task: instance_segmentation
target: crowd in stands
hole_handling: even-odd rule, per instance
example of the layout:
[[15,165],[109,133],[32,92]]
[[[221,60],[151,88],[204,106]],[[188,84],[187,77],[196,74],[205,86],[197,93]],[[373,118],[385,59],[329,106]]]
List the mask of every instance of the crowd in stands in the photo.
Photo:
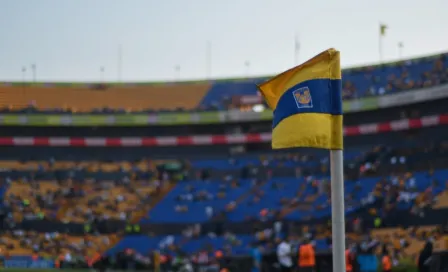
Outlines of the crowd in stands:
[[[1,97],[8,97],[7,101],[0,100],[1,113],[82,113],[89,112],[95,114],[125,113],[132,112],[148,113],[182,111],[196,111],[225,110],[233,107],[232,98],[249,95],[256,96],[258,92],[256,85],[268,78],[231,80],[211,82],[197,82],[170,84],[126,84],[122,85],[94,84],[34,84],[25,82],[14,84],[3,83],[0,87]],[[447,53],[425,58],[407,60],[389,64],[348,69],[343,71],[343,99],[356,99],[364,97],[385,95],[397,92],[440,85],[448,83],[448,62]],[[20,87],[20,92],[16,91]]]
[[[330,204],[330,184],[328,175],[329,163],[326,156],[309,160],[308,156],[288,155],[283,156],[263,157],[258,160],[247,160],[195,161],[192,165],[205,166],[218,165],[222,169],[233,169],[237,164],[242,170],[241,176],[227,174],[223,180],[213,180],[207,176],[199,178],[203,180],[179,184],[167,197],[164,203],[152,210],[151,217],[158,222],[173,222],[170,220],[203,221],[222,217],[228,220],[235,221],[255,219],[265,221],[275,218],[295,218],[299,215],[303,219],[328,215]],[[434,197],[442,191],[445,185],[445,172],[435,171],[417,173],[393,174],[384,178],[372,178],[379,167],[385,164],[396,165],[406,165],[406,159],[410,161],[419,154],[401,154],[382,148],[376,148],[369,152],[358,154],[353,154],[352,160],[347,160],[347,165],[356,165],[359,169],[355,181],[346,181],[346,208],[351,211],[373,203],[381,198],[385,203],[380,212],[385,212],[394,207],[411,209],[415,213],[422,213],[424,207],[432,204]],[[284,166],[293,167],[295,176],[290,178],[270,177],[273,173],[268,170],[261,178],[257,175],[260,170],[259,164],[262,168]],[[301,167],[314,166],[321,171],[313,174],[307,173]],[[352,155],[347,151],[347,157]]]
[[[285,153],[229,158],[184,161],[181,175],[161,170],[156,161],[142,160],[135,162],[84,162],[48,160],[23,162],[11,161],[0,161],[4,203],[1,209],[4,226],[8,229],[0,237],[1,251],[14,255],[27,255],[39,252],[40,256],[68,255],[65,259],[82,256],[108,253],[113,254],[133,247],[136,255],[145,258],[159,251],[166,264],[181,256],[194,262],[202,261],[214,265],[227,256],[251,254],[255,248],[265,254],[272,253],[280,241],[287,237],[295,249],[306,239],[318,250],[331,249],[331,225],[322,220],[329,215],[331,190],[328,174],[329,166],[328,155],[306,153]],[[346,150],[346,166],[356,173],[355,178],[345,180],[346,196],[348,243],[355,250],[374,250],[379,253],[386,247],[395,262],[400,259],[414,257],[429,238],[441,249],[447,247],[442,243],[446,239],[440,226],[395,228],[382,232],[383,220],[397,212],[404,211],[423,220],[435,209],[446,209],[448,205],[448,170],[432,169],[419,172],[404,171],[390,172],[385,177],[377,176],[383,166],[401,167],[424,155],[446,154],[446,144],[442,143],[426,148],[397,149],[378,146],[367,150]],[[115,220],[130,223],[152,223],[159,224],[180,222],[189,223],[180,235],[139,234],[101,234],[95,227],[95,221]],[[85,224],[93,228],[78,236],[57,232],[41,233],[19,229],[14,226],[29,220],[47,220]],[[251,222],[245,234],[229,229],[205,229],[197,222]],[[291,177],[276,176],[275,168],[290,169]],[[304,225],[293,222],[321,219],[320,223]],[[365,209],[361,216],[356,213]],[[162,201],[154,206],[163,197]]]
[[430,61],[424,61],[410,60],[404,61],[393,66],[385,67],[380,67],[376,70],[369,67],[355,71],[349,75],[358,74],[362,74],[369,87],[365,90],[357,88],[356,80],[360,80],[358,78],[351,80],[346,80],[343,87],[345,99],[358,98],[363,94],[367,96],[372,95],[383,95],[395,92],[435,86],[447,83],[448,79],[447,60],[446,55],[443,55]]
[[[8,175],[5,179],[6,185],[9,186],[4,202],[4,209],[11,211],[13,217],[16,221],[38,219],[56,219],[66,222],[81,222],[114,219],[126,221],[132,219],[133,212],[148,210],[151,204],[151,198],[159,193],[165,184],[157,179],[151,180],[138,180],[136,174],[124,175],[121,179],[111,180],[88,178],[80,180],[73,178],[42,180],[37,169],[37,173],[21,177],[14,181]],[[68,172],[69,177],[75,169],[69,168],[64,170],[58,169],[52,173]],[[31,162],[20,165],[30,170],[35,163]],[[77,170],[81,171],[82,166],[78,166]],[[87,170],[94,172],[93,168]]]
[[[197,176],[203,180],[196,182],[184,181],[177,185],[180,191],[174,191],[173,198],[177,205],[167,204],[172,208],[170,218],[180,218],[176,213],[188,213],[190,204],[196,202],[209,220],[219,219],[219,215],[225,215],[227,219],[232,219],[232,211],[266,202],[265,195],[278,194],[278,205],[267,207],[259,206],[253,216],[262,222],[276,220],[275,224],[268,228],[254,229],[253,236],[243,236],[226,232],[219,235],[215,233],[206,233],[206,239],[197,224],[184,231],[182,243],[177,243],[178,237],[168,237],[152,249],[163,249],[170,248],[170,252],[177,252],[179,245],[193,243],[197,238],[201,240],[200,244],[213,244],[214,238],[221,241],[219,249],[226,255],[237,252],[248,252],[254,244],[263,245],[263,250],[273,250],[283,234],[281,219],[291,213],[290,209],[296,209],[302,213],[311,207],[311,214],[329,206],[329,177],[308,175],[302,180],[302,168],[294,167],[302,162],[304,167],[316,163],[321,168],[328,168],[328,158],[313,155],[283,154],[282,155],[264,156],[248,160],[234,158],[221,161],[221,169],[244,169],[245,181],[237,176],[227,175],[221,182],[211,181],[206,174]],[[94,218],[128,220],[130,211],[145,209],[145,202],[167,177],[162,174],[159,179],[148,181],[140,181],[137,174],[121,177],[115,181],[107,181],[88,179],[76,182],[77,173],[73,177],[61,180],[45,181],[24,177],[14,180],[10,176],[4,179],[9,188],[5,198],[5,208],[11,208],[12,219],[56,218],[70,222],[87,222]],[[378,205],[368,210],[372,218],[382,218],[395,209],[407,209],[412,213],[425,218],[425,210],[447,200],[443,191],[447,182],[444,172],[432,171],[420,173],[393,174],[386,178],[374,178],[370,191],[360,199],[356,192],[365,186],[362,180],[347,181],[346,187],[354,186],[347,196],[347,207],[377,203]],[[283,181],[274,177],[263,179],[253,178],[259,170],[258,166],[274,168],[280,166],[292,166],[296,175],[294,182],[300,181],[290,197],[286,196],[287,184]],[[331,233],[327,225],[316,225],[290,237],[308,237],[322,250],[331,246]],[[53,161],[51,167],[44,162],[15,163],[15,171],[24,170],[38,172],[42,167],[55,173],[55,168],[70,172],[74,170],[69,165],[85,166],[89,163],[73,163]],[[371,151],[353,155],[353,159],[347,164],[356,164],[361,178],[368,175],[366,168],[372,170],[377,163],[375,155],[383,149],[376,148]],[[386,156],[380,163],[403,164],[413,156],[392,152],[390,156]],[[98,166],[89,168],[92,173],[97,173],[99,164],[103,170],[108,168],[119,173],[125,168],[127,174],[132,173],[132,167],[121,167],[118,163],[111,168],[111,163],[91,163]],[[362,218],[355,218],[351,229],[357,235],[351,236],[354,241],[370,241],[374,235],[366,240],[362,235],[362,228],[357,227]],[[191,161],[192,167],[214,164],[213,160],[201,161]],[[306,205],[306,200],[311,202],[319,198],[326,199],[319,205]],[[149,213],[148,222],[157,222],[159,216]],[[21,231],[21,236],[8,234],[12,238],[22,240],[25,234]],[[212,202],[217,199],[223,199],[222,205],[215,206]],[[241,193],[229,198],[233,190]],[[432,230],[430,236],[437,238],[437,233]],[[415,231],[411,231],[406,234],[413,238]],[[206,186],[218,188],[209,192]],[[71,200],[69,206],[64,210],[66,202]],[[216,252],[216,248],[209,246],[210,251]],[[246,217],[238,217],[244,220],[251,219]],[[30,234],[33,239],[41,239]],[[161,236],[153,238],[162,240]],[[132,202],[133,196],[136,201]]]
[[[136,223],[143,217],[147,215],[148,210],[171,188],[171,176],[165,172],[159,172],[149,161],[115,163],[87,162],[67,162],[50,159],[46,161],[31,161],[27,162],[9,161],[0,161],[2,196],[3,201],[0,211],[3,232],[0,236],[0,250],[4,256],[30,256],[37,253],[41,257],[47,256],[52,257],[62,255],[66,261],[71,256],[81,258],[98,254],[103,254],[121,237],[120,233],[102,234],[96,226],[101,222],[107,222],[111,220]],[[84,234],[73,235],[68,229],[63,232],[56,231],[43,233],[21,229],[21,223],[26,221],[35,222],[42,221],[70,223],[78,223],[82,225]]]
[[2,234],[0,237],[0,248],[3,255],[8,255],[12,254],[22,256],[31,256],[34,254],[39,255],[39,257],[47,257],[51,258],[64,254],[66,259],[71,259],[67,256],[90,256],[103,252],[116,242],[116,237],[112,235],[92,235],[88,234],[83,236],[71,236],[67,234],[55,232],[51,233],[39,233],[30,231],[14,230]]
[[[301,180],[302,168],[297,168],[295,183],[299,181],[298,190],[291,193],[291,198],[285,197],[289,189],[283,180],[273,177],[262,179],[255,178],[260,166],[266,167],[290,165],[294,167],[301,162],[316,162],[319,167],[325,168],[328,164],[327,158],[310,156],[288,155],[283,154],[247,160],[233,158],[217,162],[212,160],[191,162],[192,166],[203,166],[220,165],[219,169],[246,169],[245,180],[238,176],[227,175],[221,181],[211,180],[209,176],[198,175],[199,182],[181,182],[161,204],[150,212],[151,222],[162,223],[164,219],[173,218],[180,220],[195,217],[192,221],[235,220],[250,220],[252,234],[237,234],[230,231],[203,231],[197,224],[187,228],[181,236],[172,235],[151,237],[139,236],[124,238],[114,249],[115,251],[129,247],[135,248],[141,254],[155,250],[160,250],[167,262],[179,255],[188,256],[194,262],[200,259],[212,264],[218,262],[219,258],[237,254],[250,254],[255,247],[267,254],[275,250],[276,246],[285,234],[289,233],[290,242],[297,247],[304,238],[309,239],[316,248],[320,250],[331,248],[331,226],[324,224],[311,225],[303,227],[286,226],[282,219],[288,214],[284,209],[296,208],[308,200],[322,198],[326,200],[320,205],[329,206],[329,178],[310,175]],[[359,208],[368,207],[367,216],[351,217],[347,227],[350,232],[348,243],[359,251],[373,251],[381,254],[386,247],[394,263],[404,258],[415,258],[427,240],[434,241],[436,249],[444,249],[446,239],[440,226],[397,228],[382,232],[382,219],[395,212],[401,210],[417,216],[424,220],[428,211],[446,207],[448,178],[446,170],[432,170],[421,172],[404,172],[390,175],[383,178],[369,177],[384,164],[397,165],[405,165],[415,157],[429,152],[432,148],[415,149],[411,152],[389,151],[385,156],[383,148],[375,148],[369,151],[354,155],[353,162],[347,162],[358,167],[360,179],[346,182],[346,187],[354,186],[347,196],[346,206]],[[361,190],[369,182],[371,190],[363,197],[357,196],[357,191]],[[232,213],[240,208],[245,216],[241,217],[232,217]],[[266,198],[278,192],[279,197],[275,199],[276,203],[272,203]],[[249,218],[251,205],[257,207],[253,218]],[[268,226],[257,226],[257,222],[275,222]],[[446,145],[442,144],[434,149],[442,153]],[[312,214],[322,207],[314,205],[307,205],[312,207]],[[366,229],[374,228],[372,232],[366,235]],[[370,219],[372,227],[365,227]],[[145,243],[136,244],[143,239]],[[257,202],[265,205],[256,206]]]
[[[221,250],[224,257],[235,252],[248,253],[254,244],[262,245],[263,250],[273,250],[283,234],[281,219],[287,214],[284,209],[295,208],[307,200],[322,198],[327,200],[320,205],[329,206],[329,178],[308,175],[304,178],[290,198],[285,197],[285,184],[273,177],[271,182],[250,177],[258,171],[257,165],[266,167],[291,164],[296,165],[300,162],[306,163],[317,160],[317,164],[321,167],[329,166],[326,158],[316,158],[312,155],[288,155],[264,156],[252,159],[249,164],[246,160],[233,158],[226,160],[222,168],[227,169],[234,167],[248,171],[246,181],[237,176],[228,175],[220,182],[210,180],[207,175],[197,175],[202,181],[194,182],[184,181],[177,185],[180,191],[172,191],[173,201],[166,204],[171,208],[169,217],[181,220],[179,213],[187,213],[186,218],[193,215],[188,213],[197,211],[189,205],[196,202],[208,220],[218,219],[222,211],[228,219],[234,209],[266,202],[264,196],[278,192],[280,197],[276,199],[279,205],[273,209],[262,208],[256,210],[255,217],[261,221],[278,220],[271,227],[253,230],[253,235],[243,236],[226,232],[219,234],[202,232],[198,224],[184,230],[183,236],[152,237],[136,237],[138,241],[149,239],[147,245],[155,244],[150,248],[146,248],[139,253],[145,253],[158,248],[172,257],[182,250],[188,249],[191,243],[194,249],[202,248],[191,252],[197,258],[203,251],[202,247],[207,248],[215,256],[216,250]],[[430,172],[393,174],[385,178],[374,178],[370,191],[361,199],[355,193],[366,185],[361,180],[347,182],[346,187],[353,183],[353,189],[347,196],[347,206],[367,205],[375,202],[379,204],[369,209],[371,219],[382,218],[397,209],[404,209],[423,218],[425,217],[425,211],[445,201],[446,181],[446,171],[431,171]],[[400,237],[400,250],[407,244],[413,245],[416,240],[423,242],[425,238],[433,237],[437,240],[440,235],[438,228],[433,227],[423,235],[414,228],[393,238],[393,242],[387,242],[390,238],[376,236],[375,232],[369,237],[363,237],[362,218],[354,218],[350,242],[372,243],[381,245],[387,243],[397,248],[396,238]],[[310,226],[299,234],[291,235],[295,240],[306,236],[321,250],[331,246],[331,232],[328,225]],[[368,152],[361,152],[362,157],[354,156],[362,176],[367,174],[366,168],[370,168],[376,160],[372,154],[378,153],[382,149],[376,148]],[[389,161],[391,165],[398,163],[404,164],[411,156],[394,152],[383,158],[382,163]],[[214,164],[213,160],[201,161],[191,161],[192,167]],[[158,215],[150,212],[148,222],[158,222]],[[301,168],[297,168],[295,183],[302,174]],[[242,193],[232,198],[228,197],[238,190]],[[216,207],[213,202],[218,199],[224,200]],[[416,255],[416,247],[411,253]],[[218,190],[206,189],[214,187]],[[316,205],[315,209],[323,208]],[[216,241],[220,241],[215,248]],[[250,219],[243,217],[244,221]]]

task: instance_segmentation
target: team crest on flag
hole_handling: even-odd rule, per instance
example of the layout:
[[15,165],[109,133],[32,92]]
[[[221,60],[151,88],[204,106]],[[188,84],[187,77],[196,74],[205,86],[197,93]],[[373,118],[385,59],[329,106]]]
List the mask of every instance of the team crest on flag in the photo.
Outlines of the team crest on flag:
[[310,91],[308,87],[303,87],[293,91],[293,95],[294,97],[298,108],[312,108],[313,106],[312,99]]

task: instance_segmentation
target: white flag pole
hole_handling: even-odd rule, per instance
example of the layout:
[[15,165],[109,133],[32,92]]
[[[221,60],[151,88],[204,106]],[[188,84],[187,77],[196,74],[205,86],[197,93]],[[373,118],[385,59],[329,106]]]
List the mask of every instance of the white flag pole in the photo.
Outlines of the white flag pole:
[[331,193],[332,215],[332,240],[333,262],[333,271],[338,272],[344,272],[346,268],[345,259],[345,229],[344,186],[343,163],[343,150],[330,150],[331,172]]

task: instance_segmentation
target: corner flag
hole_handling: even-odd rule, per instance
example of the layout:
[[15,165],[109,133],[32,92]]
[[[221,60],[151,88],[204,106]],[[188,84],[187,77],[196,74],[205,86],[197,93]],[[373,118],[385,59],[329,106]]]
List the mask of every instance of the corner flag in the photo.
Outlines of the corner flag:
[[342,90],[340,60],[340,53],[334,49],[328,49],[304,63],[272,78],[259,86],[260,90],[269,106],[274,110],[273,115],[272,147],[275,149],[293,147],[310,147],[330,150],[331,172],[331,181],[333,256],[333,271],[340,272],[345,271],[345,236],[343,162],[343,133]]
[[283,73],[260,85],[259,88],[269,106],[274,110],[272,140],[273,149],[293,147],[310,147],[328,149],[343,149],[342,91],[340,61],[340,53],[332,48],[306,62]]

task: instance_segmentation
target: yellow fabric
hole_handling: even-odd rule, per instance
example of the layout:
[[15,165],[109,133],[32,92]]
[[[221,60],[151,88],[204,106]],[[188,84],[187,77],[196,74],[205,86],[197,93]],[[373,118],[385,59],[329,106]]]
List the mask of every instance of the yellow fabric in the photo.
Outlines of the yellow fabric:
[[328,49],[304,63],[278,75],[266,82],[260,85],[259,88],[270,108],[274,110],[280,97],[281,97],[283,93],[295,85],[301,82],[314,79],[341,79],[340,53],[334,49]]
[[343,149],[343,144],[342,127],[343,119],[343,115],[336,115],[312,113],[305,113],[290,116],[278,124],[272,132],[272,149],[278,149],[292,147],[307,147],[329,149]]

